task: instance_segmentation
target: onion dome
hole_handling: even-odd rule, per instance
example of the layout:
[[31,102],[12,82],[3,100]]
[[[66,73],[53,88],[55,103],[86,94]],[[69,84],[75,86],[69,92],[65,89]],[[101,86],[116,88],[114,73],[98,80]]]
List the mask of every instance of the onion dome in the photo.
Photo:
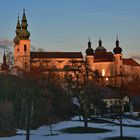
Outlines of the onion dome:
[[23,11],[22,23],[21,26],[22,29],[20,34],[20,38],[24,40],[25,39],[26,40],[27,39],[28,40],[30,36],[30,33],[27,29],[28,26],[26,17],[25,12],[25,8]]
[[6,62],[6,56],[4,51],[3,62],[3,64],[1,66],[1,70],[8,70],[9,67]]
[[89,38],[88,47],[85,52],[86,52],[87,55],[93,55],[94,53],[94,51],[91,47],[91,43]]
[[14,41],[15,45],[18,45],[20,40],[21,27],[19,19],[19,18],[18,16],[17,27],[16,25],[16,29],[15,33],[16,31],[16,37],[15,35]]
[[23,29],[20,35],[20,38],[24,40],[25,39],[27,39],[28,40],[30,36],[30,35],[29,31]]
[[102,42],[100,37],[98,42],[99,44],[100,45],[96,48],[95,53],[100,52],[106,52],[106,49],[102,46]]
[[116,45],[116,46],[113,50],[114,54],[121,54],[122,50],[121,46],[120,48],[119,45],[118,37],[117,36]]
[[19,45],[20,37],[16,35],[16,38],[15,36],[14,41],[15,45]]

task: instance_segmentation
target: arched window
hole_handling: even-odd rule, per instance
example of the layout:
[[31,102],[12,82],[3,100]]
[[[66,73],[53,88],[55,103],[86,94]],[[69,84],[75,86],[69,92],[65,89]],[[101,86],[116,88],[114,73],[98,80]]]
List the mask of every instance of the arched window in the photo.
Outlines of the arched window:
[[24,47],[24,51],[27,51],[27,47],[25,43]]

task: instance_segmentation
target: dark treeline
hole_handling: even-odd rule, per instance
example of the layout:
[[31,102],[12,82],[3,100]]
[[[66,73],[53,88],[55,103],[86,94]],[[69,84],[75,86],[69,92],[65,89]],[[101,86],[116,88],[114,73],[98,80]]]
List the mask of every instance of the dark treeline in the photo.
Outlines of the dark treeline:
[[68,96],[62,87],[58,84],[59,82],[55,80],[54,83],[52,80],[51,82],[42,77],[38,78],[36,78],[33,76],[27,74],[22,78],[16,76],[8,75],[0,75],[0,130],[5,132],[6,131],[13,131],[9,134],[15,133],[15,128],[25,129],[32,128],[32,129],[36,128],[41,125],[45,124],[49,124],[60,121],[61,120],[68,119],[72,113],[72,101],[69,95]]
[[114,93],[118,95],[119,104],[115,104],[112,106],[114,112],[110,112],[111,114],[115,114],[116,118],[120,123],[120,136],[123,136],[122,122],[123,112],[125,110],[123,102],[123,97],[130,94],[127,94],[135,88],[135,92],[139,92],[139,79],[133,81],[136,82],[131,83],[131,87],[126,84],[119,88],[115,88],[104,86],[100,86],[99,83],[93,80],[89,80],[85,73],[78,67],[74,67],[71,72],[67,72],[67,75],[65,75],[65,79],[60,76],[51,70],[48,74],[43,74],[37,70],[30,72],[24,73],[24,76],[19,77],[11,75],[0,75],[0,136],[4,136],[16,134],[16,129],[18,128],[27,130],[27,135],[26,140],[29,140],[30,133],[30,129],[34,129],[42,125],[46,124],[50,126],[50,131],[52,135],[52,129],[51,124],[60,121],[68,119],[74,115],[79,115],[79,120],[82,115],[83,122],[84,132],[87,132],[88,124],[88,118],[89,118],[96,113],[96,115],[100,114],[102,116],[107,113],[106,103],[103,100],[103,93],[110,91],[116,92]]

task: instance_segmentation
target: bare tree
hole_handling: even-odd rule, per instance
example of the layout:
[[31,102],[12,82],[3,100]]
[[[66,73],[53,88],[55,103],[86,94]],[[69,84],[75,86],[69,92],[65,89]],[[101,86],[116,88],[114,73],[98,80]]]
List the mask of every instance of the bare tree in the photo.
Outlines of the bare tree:
[[99,104],[99,100],[101,101],[100,91],[97,85],[95,87],[95,83],[93,81],[89,81],[88,77],[87,73],[88,75],[87,68],[85,71],[85,65],[74,63],[71,64],[73,65],[69,67],[69,71],[66,75],[65,78],[67,82],[67,89],[71,95],[74,99],[75,101],[79,106],[80,111],[84,121],[84,132],[87,132],[88,124],[88,118],[90,115],[90,110],[92,104],[94,107],[98,107],[97,104]]
[[118,100],[118,102],[113,104],[112,107],[114,115],[113,119],[115,119],[119,121],[120,133],[120,137],[123,138],[123,119],[124,111],[126,110],[124,110],[126,103],[124,100],[124,97],[127,96],[127,92],[121,87],[123,86],[119,87],[113,87],[111,88],[116,95]]

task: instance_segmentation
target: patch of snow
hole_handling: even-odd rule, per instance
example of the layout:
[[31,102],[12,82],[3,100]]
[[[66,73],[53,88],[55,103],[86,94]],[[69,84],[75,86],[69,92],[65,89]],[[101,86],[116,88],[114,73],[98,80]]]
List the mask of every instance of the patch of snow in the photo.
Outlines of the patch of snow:
[[[31,130],[31,138],[30,140],[65,140],[78,140],[76,139],[85,140],[100,140],[103,138],[113,136],[119,136],[119,126],[114,125],[107,123],[89,123],[89,126],[92,127],[108,129],[110,129],[113,131],[111,132],[104,133],[80,134],[73,134],[63,133],[58,130],[60,130],[65,128],[79,126],[83,126],[83,122],[75,121],[66,121],[58,123],[52,125],[53,133],[53,134],[57,134],[59,135],[49,136],[45,136],[50,134],[49,127],[50,126],[42,126],[35,130]],[[123,127],[124,136],[132,136],[140,138],[140,128],[130,127]],[[17,136],[8,137],[4,138],[0,138],[0,140],[25,140],[25,135],[18,135]],[[135,120],[128,119],[130,120],[124,120],[125,123],[131,124],[136,123]],[[25,134],[25,131],[23,130],[18,130],[17,132],[18,134],[20,133]],[[140,124],[140,120],[136,122],[138,123],[136,124]],[[72,119],[80,119],[76,117]]]

